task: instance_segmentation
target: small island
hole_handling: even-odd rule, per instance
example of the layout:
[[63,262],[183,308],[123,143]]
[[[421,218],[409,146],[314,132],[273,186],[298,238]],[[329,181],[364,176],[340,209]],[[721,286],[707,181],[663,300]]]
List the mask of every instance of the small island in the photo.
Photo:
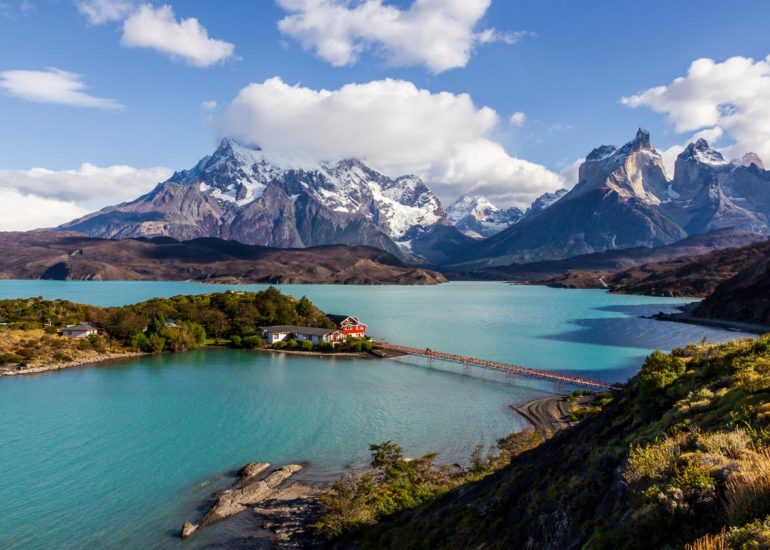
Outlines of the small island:
[[254,350],[328,354],[363,354],[372,350],[375,344],[366,334],[366,325],[350,315],[326,315],[306,297],[296,299],[272,287],[260,292],[230,291],[219,293],[153,299],[131,305],[106,308],[60,300],[47,300],[40,297],[0,300],[0,375],[31,374],[150,353],[181,352],[206,346],[230,347]]

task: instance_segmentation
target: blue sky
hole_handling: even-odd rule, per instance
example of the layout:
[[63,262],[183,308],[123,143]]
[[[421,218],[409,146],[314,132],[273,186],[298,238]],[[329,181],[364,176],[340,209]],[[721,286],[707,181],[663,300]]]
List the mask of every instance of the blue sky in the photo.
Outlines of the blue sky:
[[[370,40],[356,62],[338,67],[306,45],[301,34],[281,31],[277,23],[287,15],[286,6],[298,0],[283,0],[283,7],[272,0],[248,1],[173,0],[153,3],[154,9],[171,5],[176,21],[195,17],[211,38],[234,46],[234,55],[201,67],[153,48],[122,46],[123,24],[129,16],[95,25],[71,0],[0,0],[0,71],[43,71],[51,67],[79,75],[87,94],[121,104],[119,109],[31,101],[0,87],[0,187],[5,173],[40,167],[55,171],[78,168],[85,162],[100,167],[125,165],[139,169],[154,167],[187,168],[210,151],[229,126],[220,122],[231,102],[245,86],[274,78],[315,91],[392,78],[434,93],[469,94],[476,108],[489,107],[497,113],[498,122],[477,131],[484,139],[502,146],[507,154],[558,173],[601,143],[621,143],[631,138],[638,126],[648,127],[661,150],[683,143],[690,136],[710,125],[674,124],[677,106],[645,99],[635,108],[621,103],[621,99],[687,75],[691,62],[704,57],[720,63],[733,56],[763,60],[770,52],[770,4],[762,0],[732,0],[729,5],[713,0],[646,1],[494,0],[472,26],[474,32],[494,27],[501,39],[477,44],[465,65],[440,71],[426,63],[395,59],[376,38]],[[484,189],[484,182],[473,182],[473,171],[465,171],[464,181],[445,186],[445,193]],[[725,147],[745,138],[721,127],[719,134]],[[384,5],[408,11],[413,0],[383,1]],[[526,120],[518,127],[508,122],[514,112],[523,112]],[[507,201],[520,202],[535,192],[530,190]],[[511,45],[510,33],[530,32]],[[489,187],[506,202],[499,182]],[[201,108],[206,101],[216,101],[214,110]],[[348,7],[357,3],[327,0]],[[442,179],[439,171],[427,171],[435,178]],[[394,158],[393,166],[408,164]],[[376,156],[381,167],[387,160]]]

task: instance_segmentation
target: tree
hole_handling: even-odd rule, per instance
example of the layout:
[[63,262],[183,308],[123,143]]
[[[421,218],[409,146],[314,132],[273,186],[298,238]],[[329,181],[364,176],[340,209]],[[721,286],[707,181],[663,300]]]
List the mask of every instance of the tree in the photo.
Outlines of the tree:
[[152,334],[148,337],[148,341],[150,348],[153,353],[160,353],[164,350],[166,342],[164,338],[157,334]]

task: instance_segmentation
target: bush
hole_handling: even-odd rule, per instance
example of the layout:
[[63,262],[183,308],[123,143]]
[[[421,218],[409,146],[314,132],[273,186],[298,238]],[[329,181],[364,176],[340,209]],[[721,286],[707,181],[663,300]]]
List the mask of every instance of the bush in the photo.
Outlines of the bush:
[[685,366],[681,359],[672,356],[659,351],[655,351],[646,359],[640,371],[640,376],[643,381],[657,389],[663,389],[670,385],[682,375],[685,371]]
[[159,353],[163,352],[166,343],[165,339],[157,334],[151,334],[148,339],[149,350],[154,353]]
[[134,350],[146,352],[150,352],[151,348],[149,340],[146,335],[142,332],[138,332],[132,336],[130,342],[130,347]]
[[770,513],[770,455],[767,451],[758,456],[746,467],[739,472],[734,473],[727,481],[725,494],[727,506],[728,517],[733,525],[740,525],[759,517],[764,517]]
[[249,336],[241,338],[241,343],[244,348],[251,349],[261,348],[263,344],[262,338],[258,336]]
[[241,347],[242,345],[242,338],[238,335],[234,335],[230,337],[231,344],[236,347]]
[[0,365],[17,363],[21,363],[24,361],[24,357],[14,353],[0,353]]
[[304,351],[311,351],[313,350],[313,346],[312,342],[308,340],[305,340],[301,342],[301,349]]
[[334,348],[332,344],[328,342],[323,341],[318,343],[315,347],[316,350],[320,352],[331,352]]

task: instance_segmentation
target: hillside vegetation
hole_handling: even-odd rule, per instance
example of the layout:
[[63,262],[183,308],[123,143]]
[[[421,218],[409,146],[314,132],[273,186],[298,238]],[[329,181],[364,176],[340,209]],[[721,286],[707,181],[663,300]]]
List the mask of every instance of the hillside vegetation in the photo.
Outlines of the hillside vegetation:
[[[770,334],[756,340],[739,340],[720,345],[697,344],[666,354],[657,351],[648,357],[637,376],[600,411],[529,450],[519,444],[514,452],[499,451],[495,456],[506,464],[492,474],[481,470],[479,478],[443,491],[440,487],[427,495],[408,490],[425,474],[430,457],[404,463],[378,460],[391,468],[375,468],[367,479],[346,477],[337,487],[337,497],[347,488],[351,508],[343,507],[339,498],[328,501],[322,531],[340,533],[337,540],[355,540],[363,547],[416,548],[684,548],[769,548],[770,539]],[[343,529],[328,523],[351,510],[361,513]],[[360,502],[379,504],[375,514]],[[447,484],[439,477],[433,485]]]

